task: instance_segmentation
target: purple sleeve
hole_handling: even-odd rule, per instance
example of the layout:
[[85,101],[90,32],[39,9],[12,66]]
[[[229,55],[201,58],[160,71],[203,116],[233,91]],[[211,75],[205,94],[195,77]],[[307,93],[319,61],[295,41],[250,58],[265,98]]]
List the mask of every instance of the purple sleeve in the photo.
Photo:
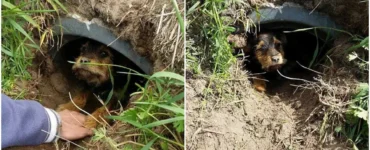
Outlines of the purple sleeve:
[[48,136],[49,135],[41,130],[48,132],[50,129],[49,124],[49,118],[45,109],[41,104],[35,101],[25,100],[13,100],[6,95],[2,94],[1,101],[1,117],[2,121],[1,128],[1,144],[2,142],[1,148],[13,146],[28,145],[37,145],[45,142]]

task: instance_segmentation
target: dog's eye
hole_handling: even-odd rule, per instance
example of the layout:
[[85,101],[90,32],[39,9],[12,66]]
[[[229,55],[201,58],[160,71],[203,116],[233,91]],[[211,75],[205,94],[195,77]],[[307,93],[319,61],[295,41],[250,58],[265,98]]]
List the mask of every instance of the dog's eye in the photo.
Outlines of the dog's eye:
[[100,53],[101,58],[102,57],[106,57],[107,56],[107,52],[103,51],[101,52]]
[[87,51],[87,47],[86,46],[82,46],[80,49],[81,54],[86,52]]
[[281,43],[275,43],[275,47],[278,48],[281,46]]
[[268,49],[268,45],[262,45],[261,48],[263,50],[267,50]]

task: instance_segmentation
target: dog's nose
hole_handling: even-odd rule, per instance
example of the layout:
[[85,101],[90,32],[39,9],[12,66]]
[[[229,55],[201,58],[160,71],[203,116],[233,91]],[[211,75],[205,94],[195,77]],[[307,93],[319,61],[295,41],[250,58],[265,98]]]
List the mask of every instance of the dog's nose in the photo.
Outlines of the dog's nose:
[[81,58],[80,61],[80,63],[89,63],[91,61],[89,59],[85,58]]
[[271,58],[273,63],[274,61],[275,63],[279,62],[280,57],[278,56],[274,56]]

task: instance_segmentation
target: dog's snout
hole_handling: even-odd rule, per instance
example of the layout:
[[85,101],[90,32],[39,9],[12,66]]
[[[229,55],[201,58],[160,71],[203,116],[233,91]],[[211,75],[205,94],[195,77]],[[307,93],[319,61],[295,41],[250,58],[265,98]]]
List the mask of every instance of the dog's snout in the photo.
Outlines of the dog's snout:
[[274,61],[275,63],[279,62],[280,58],[279,56],[272,56],[271,58],[273,63]]
[[80,61],[80,63],[89,63],[91,61],[87,58],[81,58]]

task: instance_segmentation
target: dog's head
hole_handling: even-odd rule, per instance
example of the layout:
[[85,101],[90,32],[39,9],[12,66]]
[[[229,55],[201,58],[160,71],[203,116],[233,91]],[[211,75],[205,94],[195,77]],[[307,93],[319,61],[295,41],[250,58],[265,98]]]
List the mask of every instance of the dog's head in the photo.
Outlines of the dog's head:
[[267,33],[261,33],[257,35],[257,36],[254,40],[254,45],[253,49],[256,57],[258,61],[261,65],[263,70],[268,71],[273,71],[278,69],[285,64],[287,60],[285,59],[284,46],[286,43],[286,39],[285,35],[281,34]]
[[88,41],[80,47],[80,52],[79,56],[74,60],[76,61],[72,68],[73,71],[78,79],[83,80],[87,83],[92,86],[98,87],[99,86],[110,79],[110,71],[112,71],[112,67],[111,66],[103,65],[95,65],[98,64],[113,64],[113,56],[111,50],[106,46],[97,42],[92,41]]

